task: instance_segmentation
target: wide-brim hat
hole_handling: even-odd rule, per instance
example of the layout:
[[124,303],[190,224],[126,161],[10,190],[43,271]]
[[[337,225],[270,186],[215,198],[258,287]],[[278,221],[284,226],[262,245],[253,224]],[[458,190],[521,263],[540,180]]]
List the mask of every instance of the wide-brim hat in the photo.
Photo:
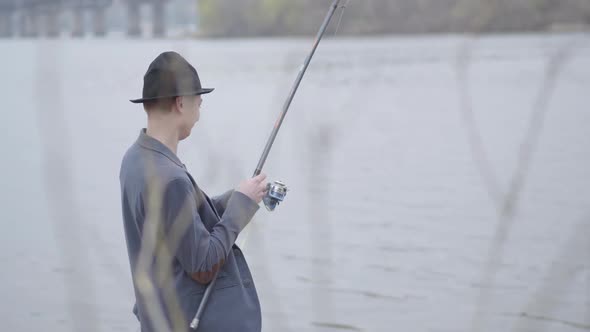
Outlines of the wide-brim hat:
[[180,96],[185,96],[206,94],[212,92],[214,88],[202,88],[198,74],[195,68],[185,59],[179,54],[175,52],[164,52],[153,60],[144,76],[144,83],[143,87],[142,98],[129,100],[134,103],[142,103],[148,101],[164,98],[168,98]]

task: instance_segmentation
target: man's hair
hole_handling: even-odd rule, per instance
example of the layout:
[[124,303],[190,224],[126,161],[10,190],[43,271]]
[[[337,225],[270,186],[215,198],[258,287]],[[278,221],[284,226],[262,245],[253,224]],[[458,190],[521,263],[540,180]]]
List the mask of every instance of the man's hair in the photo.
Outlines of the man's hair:
[[144,110],[148,113],[159,110],[162,111],[169,111],[176,101],[176,97],[171,97],[167,98],[160,98],[152,100],[146,101],[143,104]]

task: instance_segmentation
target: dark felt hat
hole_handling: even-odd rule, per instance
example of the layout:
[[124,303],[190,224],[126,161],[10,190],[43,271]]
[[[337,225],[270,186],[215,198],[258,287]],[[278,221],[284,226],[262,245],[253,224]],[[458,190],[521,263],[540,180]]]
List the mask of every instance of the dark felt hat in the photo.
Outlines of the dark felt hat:
[[202,88],[200,80],[196,70],[190,63],[179,54],[175,52],[164,52],[154,59],[144,76],[144,81],[142,98],[129,101],[136,103],[142,103],[148,101],[157,99],[181,96],[198,95],[209,93],[215,89],[211,88]]

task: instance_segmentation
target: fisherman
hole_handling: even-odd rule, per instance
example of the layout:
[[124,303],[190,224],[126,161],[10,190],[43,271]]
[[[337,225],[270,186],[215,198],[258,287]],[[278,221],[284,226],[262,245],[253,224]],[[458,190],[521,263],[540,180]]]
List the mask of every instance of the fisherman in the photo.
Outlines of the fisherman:
[[248,332],[261,330],[261,309],[251,274],[243,254],[235,243],[237,236],[250,221],[259,208],[259,204],[266,193],[266,174],[242,181],[236,188],[216,197],[210,197],[201,189],[177,155],[177,144],[189,136],[193,127],[199,121],[202,96],[214,90],[202,87],[196,69],[176,52],[165,52],[156,57],[145,73],[142,98],[130,102],[142,103],[147,115],[147,127],[141,130],[137,139],[123,157],[120,174],[123,220],[136,300],[133,310],[140,323],[141,331],[190,331],[189,324],[196,312],[204,292],[217,270],[220,270],[214,290],[201,319],[198,331]]

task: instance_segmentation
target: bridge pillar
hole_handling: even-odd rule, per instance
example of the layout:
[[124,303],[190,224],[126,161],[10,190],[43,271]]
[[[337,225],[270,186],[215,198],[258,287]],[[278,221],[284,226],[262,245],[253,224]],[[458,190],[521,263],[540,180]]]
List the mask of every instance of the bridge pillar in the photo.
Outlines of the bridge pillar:
[[25,37],[39,37],[39,12],[35,9],[28,9],[23,12],[21,18],[22,35]]
[[17,14],[17,22],[16,20],[17,26],[17,35],[20,37],[26,37],[26,32],[25,34],[26,26],[26,20],[25,15],[23,11],[21,11],[20,11],[18,16]]
[[52,38],[59,37],[60,31],[59,23],[60,9],[56,6],[51,6],[46,9],[45,15],[45,29],[47,36]]
[[127,29],[128,36],[137,37],[141,35],[140,18],[140,3],[135,0],[128,0],[127,4],[128,10],[128,31]]
[[14,36],[13,21],[12,23],[13,12],[11,11],[4,11],[0,12],[0,38],[5,38]]
[[82,8],[77,7],[73,9],[73,11],[72,34],[71,32],[72,37],[83,37],[85,33],[84,24],[84,13]]
[[106,8],[102,6],[93,9],[93,25],[94,35],[102,37],[106,35],[107,31],[106,26]]
[[163,0],[155,0],[152,2],[153,18],[153,33],[154,37],[162,37],[166,34],[165,11],[165,6]]

